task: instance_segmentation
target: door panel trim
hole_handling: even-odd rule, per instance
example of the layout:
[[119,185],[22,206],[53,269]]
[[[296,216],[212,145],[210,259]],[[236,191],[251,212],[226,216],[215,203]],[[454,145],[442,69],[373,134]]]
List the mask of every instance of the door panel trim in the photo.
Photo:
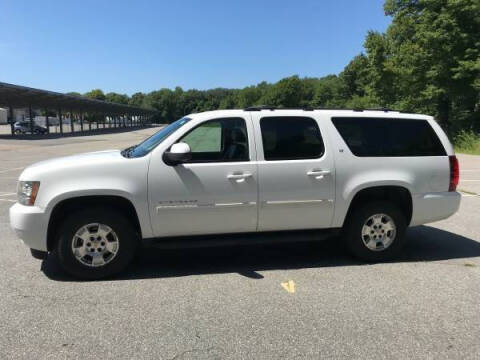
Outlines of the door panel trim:
[[165,205],[159,205],[156,207],[157,213],[161,211],[159,210],[166,209],[175,209],[196,208],[200,209],[205,208],[228,207],[241,206],[243,207],[248,206],[256,206],[257,202],[232,202],[230,203],[224,203],[202,204],[189,204],[169,205],[171,204]]
[[333,199],[315,199],[313,200],[292,200],[272,201],[264,201],[263,204],[266,205],[277,205],[296,204],[305,204],[314,203],[329,202],[333,202]]

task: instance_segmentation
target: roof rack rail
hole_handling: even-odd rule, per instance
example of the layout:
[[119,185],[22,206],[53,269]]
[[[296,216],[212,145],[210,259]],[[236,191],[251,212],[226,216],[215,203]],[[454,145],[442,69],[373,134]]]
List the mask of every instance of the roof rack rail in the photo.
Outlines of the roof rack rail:
[[268,105],[256,105],[258,106],[253,106],[245,108],[244,110],[247,111],[254,111],[269,110],[273,110],[277,109],[277,107]]
[[393,109],[383,107],[379,108],[363,108],[359,107],[355,108],[337,108],[315,107],[311,107],[305,106],[307,107],[289,108],[285,108],[267,105],[256,105],[258,106],[253,106],[245,108],[244,110],[247,111],[275,110],[302,110],[306,111],[323,110],[345,110],[357,112],[370,111],[394,112],[398,111]]
[[385,112],[396,111],[396,110],[388,108],[382,107],[380,108],[368,108],[363,110],[370,111],[381,111]]
[[306,106],[307,107],[290,108],[286,108],[273,106],[267,105],[257,105],[259,106],[254,106],[248,107],[243,110],[248,111],[254,111],[269,110],[273,111],[274,110],[298,110],[311,111],[315,110],[315,108]]

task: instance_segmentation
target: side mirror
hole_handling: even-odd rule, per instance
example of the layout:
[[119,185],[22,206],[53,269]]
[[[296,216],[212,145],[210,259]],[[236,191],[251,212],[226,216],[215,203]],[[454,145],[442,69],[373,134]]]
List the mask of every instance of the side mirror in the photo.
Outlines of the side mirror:
[[170,166],[174,166],[188,161],[190,160],[192,156],[190,147],[187,143],[181,142],[171,145],[170,151],[166,151],[163,156],[163,159],[166,164]]

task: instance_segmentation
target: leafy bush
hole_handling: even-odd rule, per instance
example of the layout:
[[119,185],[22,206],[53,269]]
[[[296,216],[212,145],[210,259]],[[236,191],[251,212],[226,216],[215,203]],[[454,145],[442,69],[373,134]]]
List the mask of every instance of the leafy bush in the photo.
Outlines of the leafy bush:
[[472,153],[480,154],[480,135],[471,130],[461,130],[454,138],[454,143],[457,150],[461,152]]

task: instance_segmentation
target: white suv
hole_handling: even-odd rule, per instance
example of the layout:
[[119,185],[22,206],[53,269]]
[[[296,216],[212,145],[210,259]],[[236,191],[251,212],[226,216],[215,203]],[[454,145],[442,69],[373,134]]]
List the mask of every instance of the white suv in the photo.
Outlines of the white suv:
[[[40,162],[25,169],[19,178],[18,201],[10,210],[11,225],[36,257],[52,252],[66,271],[78,277],[91,279],[109,276],[123,269],[132,259],[139,244],[146,243],[158,245],[219,243],[316,238],[339,231],[353,255],[368,261],[381,261],[392,258],[403,247],[405,228],[446,218],[458,211],[461,195],[455,191],[459,178],[458,163],[448,138],[432,117],[389,111],[317,110],[279,110],[260,107],[241,110],[222,110],[189,115],[167,126],[141,143],[128,149],[88,153]],[[292,236],[291,230],[305,230]]]

